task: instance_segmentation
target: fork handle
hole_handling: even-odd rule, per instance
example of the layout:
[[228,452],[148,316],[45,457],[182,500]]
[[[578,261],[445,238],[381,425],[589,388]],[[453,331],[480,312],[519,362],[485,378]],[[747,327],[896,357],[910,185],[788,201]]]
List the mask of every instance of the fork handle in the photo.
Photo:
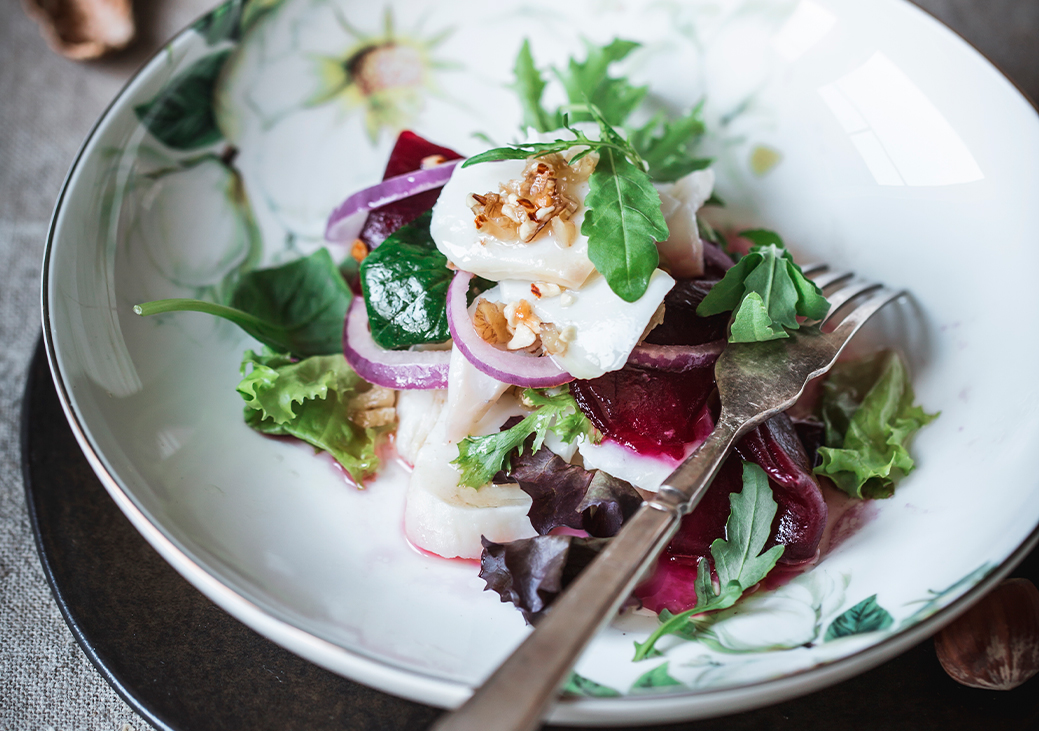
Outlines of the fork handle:
[[657,498],[643,504],[602,552],[557,599],[536,628],[460,709],[439,719],[429,731],[532,731],[540,726],[545,709],[555,698],[585,646],[614,615],[622,602],[629,595],[647,567],[653,562],[677,531],[682,516],[696,505],[710,484],[743,426],[723,418],[701,446],[669,477]]

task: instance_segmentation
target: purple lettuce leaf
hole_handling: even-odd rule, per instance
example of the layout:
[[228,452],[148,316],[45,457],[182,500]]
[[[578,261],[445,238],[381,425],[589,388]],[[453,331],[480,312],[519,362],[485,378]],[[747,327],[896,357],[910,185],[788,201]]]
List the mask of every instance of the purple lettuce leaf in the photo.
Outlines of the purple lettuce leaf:
[[481,559],[480,577],[486,581],[486,590],[492,590],[499,594],[502,602],[511,602],[520,610],[528,624],[535,624],[544,614],[551,603],[604,548],[609,539],[555,535],[534,537],[500,544],[482,538],[484,549]]

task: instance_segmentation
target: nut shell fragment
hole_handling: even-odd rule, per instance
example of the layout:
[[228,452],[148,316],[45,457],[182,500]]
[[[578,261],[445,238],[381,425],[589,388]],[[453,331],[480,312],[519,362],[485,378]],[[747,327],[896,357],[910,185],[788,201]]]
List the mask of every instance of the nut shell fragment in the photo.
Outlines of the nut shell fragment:
[[1029,580],[1016,578],[1004,581],[967,612],[937,634],[934,639],[935,648],[942,667],[957,682],[970,687],[994,690],[1007,690],[1017,687],[1039,672],[1039,591]]
[[55,51],[73,60],[85,60],[99,57],[110,51],[123,48],[134,38],[135,30],[131,0],[23,0],[23,5],[27,14],[40,24],[41,32]]

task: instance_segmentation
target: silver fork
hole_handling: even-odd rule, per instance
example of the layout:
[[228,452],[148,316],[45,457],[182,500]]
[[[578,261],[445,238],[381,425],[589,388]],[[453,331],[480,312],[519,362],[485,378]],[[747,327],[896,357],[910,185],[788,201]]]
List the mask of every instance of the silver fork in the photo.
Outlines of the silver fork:
[[[876,284],[853,282],[851,272],[831,272],[822,264],[803,269],[826,293],[832,307],[819,325],[792,332],[790,338],[755,344],[728,344],[716,363],[715,372],[721,403],[720,420],[703,444],[667,478],[655,497],[643,504],[603,551],[557,599],[537,627],[460,709],[436,722],[430,731],[530,731],[539,727],[547,706],[553,701],[583,649],[614,614],[646,570],[675,535],[682,517],[696,507],[731,449],[740,436],[777,413],[790,407],[802,393],[806,383],[828,371],[853,335],[883,306],[903,294]],[[847,315],[830,331],[839,310],[847,310]],[[855,307],[844,307],[859,298]]]

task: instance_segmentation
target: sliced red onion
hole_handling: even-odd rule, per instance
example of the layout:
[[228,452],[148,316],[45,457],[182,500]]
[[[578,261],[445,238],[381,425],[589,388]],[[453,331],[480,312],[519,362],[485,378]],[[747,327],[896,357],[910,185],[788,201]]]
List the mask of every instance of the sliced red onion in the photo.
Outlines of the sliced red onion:
[[629,356],[628,363],[634,365],[674,372],[683,372],[693,369],[712,366],[719,356],[725,345],[724,341],[719,340],[695,346],[644,344],[636,346]]
[[344,329],[344,356],[353,369],[368,382],[388,388],[410,390],[439,389],[447,388],[450,351],[399,351],[383,349],[372,339],[366,307],[362,297],[355,297],[348,311]]
[[418,170],[390,178],[350,196],[334,210],[327,223],[325,236],[328,241],[348,243],[354,240],[360,232],[368,213],[373,210],[413,195],[443,186],[450,178],[454,168],[460,160],[452,160],[430,168]]
[[449,288],[447,299],[447,317],[454,345],[476,369],[504,383],[531,388],[547,388],[561,385],[575,379],[563,370],[548,357],[533,356],[527,353],[501,350],[483,340],[476,331],[468,312],[467,296],[472,273],[457,271]]
[[703,256],[705,265],[712,265],[726,271],[734,265],[733,261],[718,245],[701,238],[703,250]]

